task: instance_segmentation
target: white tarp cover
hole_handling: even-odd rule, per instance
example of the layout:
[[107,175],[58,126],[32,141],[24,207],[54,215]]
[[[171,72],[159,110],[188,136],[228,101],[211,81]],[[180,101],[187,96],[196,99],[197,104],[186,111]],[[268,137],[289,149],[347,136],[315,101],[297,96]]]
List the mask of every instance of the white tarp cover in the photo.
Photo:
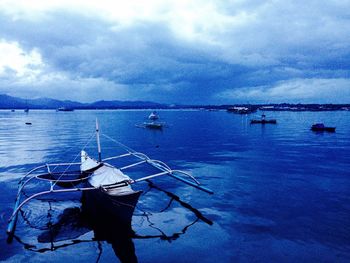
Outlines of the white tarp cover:
[[[126,180],[130,180],[130,178],[118,169],[108,164],[104,163],[101,167],[95,170],[89,180],[89,183],[93,186],[97,188],[108,185],[114,184]],[[81,154],[82,160],[81,167],[81,171],[87,171],[97,167],[101,164],[95,160],[94,160],[87,155],[83,150]],[[128,184],[127,186],[120,187],[112,189],[108,189],[108,194],[113,195],[124,195],[129,194],[134,192]]]
[[99,166],[100,164],[100,163],[93,159],[89,157],[87,153],[85,151],[81,151],[81,163],[80,170],[83,172],[91,170]]

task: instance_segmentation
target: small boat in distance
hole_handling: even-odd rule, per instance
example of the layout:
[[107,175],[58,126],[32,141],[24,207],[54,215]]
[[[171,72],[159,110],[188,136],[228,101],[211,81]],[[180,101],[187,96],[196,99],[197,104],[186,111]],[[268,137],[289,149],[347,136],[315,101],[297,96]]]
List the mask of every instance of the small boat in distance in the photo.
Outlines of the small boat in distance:
[[167,123],[161,122],[151,121],[149,122],[144,122],[141,124],[137,124],[134,126],[141,128],[145,128],[153,130],[161,130],[164,128],[162,127],[167,127],[166,124]]
[[261,119],[253,119],[249,122],[252,124],[275,124],[277,123],[276,119],[266,119],[266,115],[264,114],[262,114],[261,117]]
[[162,129],[163,127],[163,123],[157,122],[144,122],[143,124],[145,128],[154,129]]
[[57,111],[64,111],[65,112],[74,111],[74,109],[73,108],[65,107],[60,107],[55,110]]
[[336,127],[327,127],[322,123],[315,123],[317,124],[313,124],[311,128],[312,131],[322,132],[324,131],[331,132],[335,132]]
[[144,128],[146,128],[156,130],[162,130],[164,126],[165,128],[165,124],[166,123],[157,121],[159,118],[159,117],[156,111],[153,111],[148,117],[149,121],[146,121],[141,124],[134,125],[137,127]]
[[233,106],[235,107],[231,107],[227,108],[227,112],[231,113],[242,114],[242,115],[245,114],[249,114],[257,111],[257,108],[251,107],[237,106]]
[[152,120],[156,120],[160,118],[159,117],[156,111],[153,111],[148,117],[148,119]]

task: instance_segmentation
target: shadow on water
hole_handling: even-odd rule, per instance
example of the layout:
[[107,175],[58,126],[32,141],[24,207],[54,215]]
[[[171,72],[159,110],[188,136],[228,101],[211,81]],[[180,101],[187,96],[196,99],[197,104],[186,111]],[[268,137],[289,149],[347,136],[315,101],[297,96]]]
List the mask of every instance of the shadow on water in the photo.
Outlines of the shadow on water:
[[[194,215],[194,220],[185,224],[175,231],[166,234],[167,230],[164,226],[157,225],[150,216],[151,213],[138,208],[143,213],[133,216],[140,217],[148,224],[148,227],[159,232],[156,234],[138,234],[132,229],[131,220],[131,216],[127,222],[124,216],[121,217],[109,209],[96,202],[94,203],[90,197],[83,193],[80,207],[71,207],[65,208],[63,212],[55,217],[54,199],[39,201],[48,203],[47,215],[40,215],[40,221],[37,219],[30,218],[30,212],[20,210],[20,214],[26,227],[36,231],[25,231],[23,235],[20,234],[14,235],[14,239],[25,247],[24,248],[33,252],[42,253],[48,252],[83,243],[97,242],[98,252],[96,262],[100,260],[103,250],[102,242],[104,241],[111,245],[116,256],[122,262],[138,262],[133,239],[158,239],[170,242],[175,240],[186,233],[187,230],[201,220],[210,226],[214,223],[207,218],[198,210],[182,200],[176,195],[161,188],[148,180],[149,189],[141,194],[145,195],[153,190],[162,192],[170,198],[165,207],[160,209],[158,213],[163,213],[170,209],[174,202],[189,211]],[[34,233],[37,242],[33,242],[33,237],[24,236],[29,235]]]

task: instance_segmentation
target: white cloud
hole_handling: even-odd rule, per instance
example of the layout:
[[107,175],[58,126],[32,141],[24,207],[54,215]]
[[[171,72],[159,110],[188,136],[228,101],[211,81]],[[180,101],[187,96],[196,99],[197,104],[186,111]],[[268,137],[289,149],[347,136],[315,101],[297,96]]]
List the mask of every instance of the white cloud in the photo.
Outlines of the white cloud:
[[20,48],[19,44],[15,42],[8,42],[4,40],[0,40],[0,77],[8,71],[12,71],[16,76],[21,77],[27,76],[28,77],[38,73],[40,67],[43,66],[43,63],[40,55],[36,49],[34,49],[29,52],[27,52]]

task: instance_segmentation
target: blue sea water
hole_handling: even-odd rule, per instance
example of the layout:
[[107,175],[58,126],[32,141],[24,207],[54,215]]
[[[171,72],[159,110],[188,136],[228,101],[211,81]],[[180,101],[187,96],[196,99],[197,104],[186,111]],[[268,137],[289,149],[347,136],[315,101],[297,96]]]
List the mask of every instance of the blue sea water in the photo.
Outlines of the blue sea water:
[[[150,112],[139,110],[91,111],[60,112],[31,110],[28,115],[21,111],[0,111],[0,262],[118,262],[119,258],[108,242],[93,240],[94,233],[88,229],[72,224],[64,226],[56,242],[42,241],[48,219],[56,220],[65,208],[79,207],[81,201],[76,197],[45,201],[34,201],[24,207],[17,224],[16,237],[10,245],[6,241],[7,221],[12,211],[19,178],[30,169],[43,163],[68,162],[79,159],[79,152],[93,135],[95,118],[99,119],[101,132],[151,157],[165,162],[173,168],[189,171],[205,186],[216,192],[212,196],[166,176],[152,181],[157,187],[150,188],[146,182],[134,186],[143,191],[133,216],[132,225],[135,235],[132,241],[135,247],[135,254],[139,262],[350,262],[350,112],[269,112],[267,117],[278,119],[278,125],[250,125],[250,119],[257,116],[232,114],[221,111],[160,111],[159,116],[168,124],[162,131],[139,128],[134,126],[143,122]],[[337,126],[336,133],[317,133],[310,131],[310,124],[321,121],[330,126]],[[114,143],[101,136],[103,158],[119,153]],[[97,157],[94,139],[86,147],[86,151]],[[205,218],[199,218],[195,211],[199,211]],[[135,170],[132,174],[138,177],[140,172]]]

